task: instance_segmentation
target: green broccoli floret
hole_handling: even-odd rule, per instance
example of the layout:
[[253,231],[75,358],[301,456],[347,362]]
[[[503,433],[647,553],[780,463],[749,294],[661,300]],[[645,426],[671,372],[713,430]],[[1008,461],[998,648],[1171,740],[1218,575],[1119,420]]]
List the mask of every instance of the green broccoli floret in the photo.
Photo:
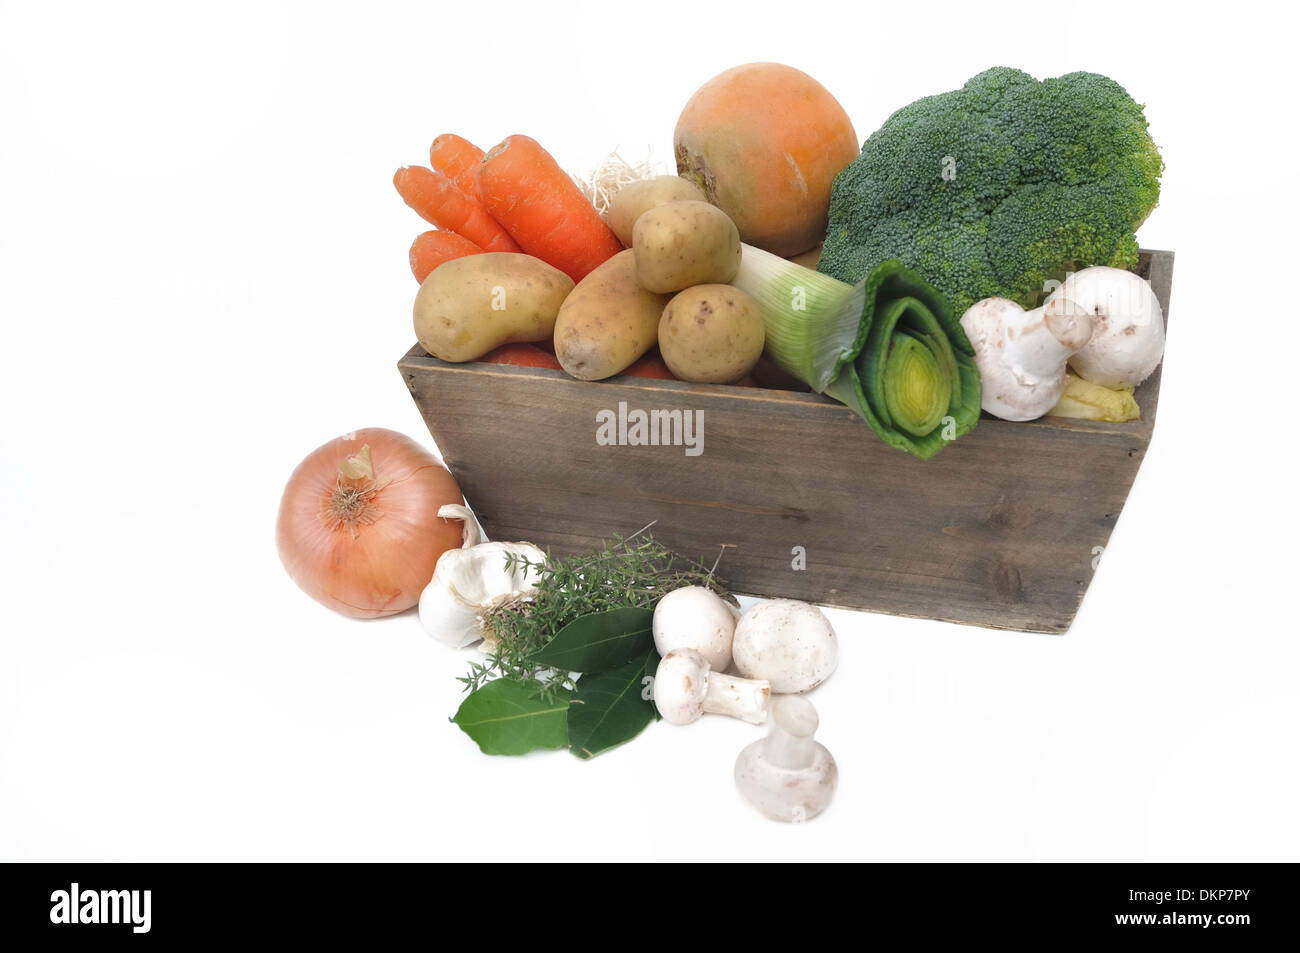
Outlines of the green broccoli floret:
[[920,99],[894,113],[865,143],[861,155],[836,178],[832,191],[828,232],[818,270],[854,284],[881,262],[896,257],[947,294],[957,315],[982,298],[1002,295],[1030,307],[1042,298],[1045,282],[1089,265],[1132,268],[1138,260],[1135,230],[1157,205],[1163,162],[1149,134],[1142,108],[1116,82],[1098,74],[1077,72],[1040,82],[1018,70],[998,66],[973,77],[961,89]]

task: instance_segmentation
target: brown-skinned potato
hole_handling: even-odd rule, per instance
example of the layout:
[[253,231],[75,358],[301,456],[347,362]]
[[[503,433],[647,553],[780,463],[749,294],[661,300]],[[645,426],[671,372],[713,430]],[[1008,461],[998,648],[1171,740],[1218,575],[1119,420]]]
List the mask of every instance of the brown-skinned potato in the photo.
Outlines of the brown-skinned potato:
[[638,281],[647,290],[658,293],[673,293],[701,284],[727,283],[734,278],[740,266],[741,246],[737,227],[726,214],[714,206],[702,201],[679,201],[656,206],[638,217],[633,230],[633,248],[636,257]]
[[669,296],[648,292],[638,284],[634,254],[630,249],[615,255],[584,278],[564,302],[555,323],[554,340],[556,355],[565,371],[576,379],[598,380],[621,373],[655,345],[659,321]]
[[532,256],[515,253],[483,253],[445,262],[428,275],[417,293],[413,311],[415,331],[421,346],[434,357],[451,362],[473,361],[503,344],[544,341],[552,335],[561,305],[574,288],[574,282],[561,271]]
[[765,341],[764,324],[758,304],[748,293],[727,285],[710,284],[689,288],[674,296],[663,312],[658,331],[660,354],[672,373],[679,379],[699,383],[734,383],[746,375],[754,366],[762,353]]
[[663,175],[631,183],[618,191],[611,201],[607,217],[608,223],[625,248],[632,246],[634,225],[637,219],[648,210],[668,202],[692,200],[705,201],[704,193],[694,184],[677,175]]

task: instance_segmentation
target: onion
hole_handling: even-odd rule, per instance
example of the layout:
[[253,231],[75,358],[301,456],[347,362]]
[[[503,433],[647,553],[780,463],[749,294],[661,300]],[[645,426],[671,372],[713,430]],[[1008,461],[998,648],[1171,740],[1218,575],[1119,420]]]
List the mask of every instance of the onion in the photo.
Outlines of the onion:
[[373,618],[397,613],[415,606],[424,587],[431,581],[439,555],[462,544],[462,521],[439,518],[440,506],[464,503],[455,479],[429,452],[407,436],[385,429],[370,427],[331,441],[311,453],[293,472],[283,493],[277,521],[277,545],[280,558],[291,578],[311,597],[342,614],[358,618]]

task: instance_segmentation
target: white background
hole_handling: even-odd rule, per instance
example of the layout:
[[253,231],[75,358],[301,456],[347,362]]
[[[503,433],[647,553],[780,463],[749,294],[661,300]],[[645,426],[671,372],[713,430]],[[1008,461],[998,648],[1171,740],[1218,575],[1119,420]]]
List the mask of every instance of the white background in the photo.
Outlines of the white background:
[[[0,859],[502,858],[1300,859],[1295,548],[1293,223],[1293,59],[1282,24],[1240,2],[1213,20],[1196,4],[1057,5],[798,3],[779,4],[594,4],[366,5],[366,14],[322,5],[0,5]],[[413,614],[365,624],[333,615],[301,594],[279,566],[272,531],[281,487],[298,460],[334,434],[375,425],[429,438],[394,364],[412,341],[407,245],[424,226],[391,189],[394,168],[422,160],[433,135],[454,130],[486,148],[514,131],[536,136],[569,168],[587,169],[614,148],[667,160],[675,117],[692,91],[724,67],[778,59],[810,72],[838,96],[864,138],[897,107],[1001,64],[1044,77],[1082,68],[1112,75],[1143,103],[1168,165],[1161,205],[1139,233],[1144,246],[1177,250],[1166,368],[1156,437],[1081,612],[1067,637],[1029,635],[832,611],[843,645],[840,672],[814,696],[842,781],[831,811],[807,825],[764,822],[732,790],[732,760],[760,730],[717,717],[680,730],[664,724],[587,764],[559,751],[518,759],[486,758],[450,723],[468,654],[451,652],[426,637]]]

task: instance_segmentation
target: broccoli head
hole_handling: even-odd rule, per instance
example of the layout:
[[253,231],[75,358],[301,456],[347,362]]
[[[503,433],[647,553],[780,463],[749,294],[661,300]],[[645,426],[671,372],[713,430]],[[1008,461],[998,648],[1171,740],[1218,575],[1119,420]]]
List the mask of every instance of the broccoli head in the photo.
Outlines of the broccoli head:
[[1032,307],[1043,296],[1044,283],[1091,264],[1130,268],[1138,262],[1135,231],[1157,204],[1163,162],[1149,134],[1142,108],[1112,79],[1079,71],[1040,82],[1020,70],[997,67],[974,76],[961,89],[920,99],[898,110],[865,143],[861,155],[836,178],[832,191],[827,239],[817,268],[841,280],[856,284],[880,262],[896,257],[947,294],[957,315],[982,298],[1001,295]]

